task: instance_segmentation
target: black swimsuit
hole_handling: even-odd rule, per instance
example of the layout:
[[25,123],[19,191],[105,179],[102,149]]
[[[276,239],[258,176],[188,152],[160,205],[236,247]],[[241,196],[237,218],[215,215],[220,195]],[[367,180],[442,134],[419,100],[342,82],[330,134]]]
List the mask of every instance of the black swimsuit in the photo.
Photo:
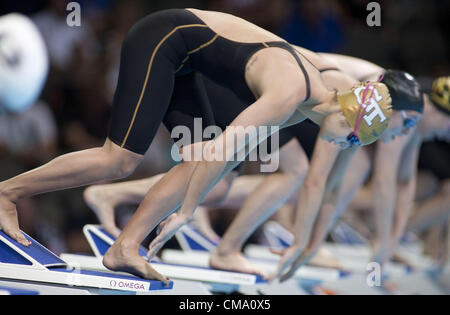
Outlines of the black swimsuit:
[[[188,10],[174,9],[160,12],[147,16],[132,27],[123,44],[118,84],[116,89],[108,138],[116,144],[138,154],[144,154],[150,145],[162,121],[170,131],[176,126],[181,125],[192,127],[194,117],[203,118],[204,126],[216,124],[223,129],[229,124],[248,106],[256,101],[245,80],[245,69],[250,58],[259,50],[270,47],[279,47],[287,50],[295,57],[306,79],[307,91],[307,100],[310,95],[310,84],[308,75],[300,59],[293,48],[287,42],[242,43],[226,39],[215,33],[201,20]],[[235,94],[239,102],[235,108],[228,107],[219,110],[226,111],[226,115],[218,116],[214,112],[214,108],[208,107],[205,98],[205,91],[196,73],[203,75],[210,80]],[[179,105],[189,103],[189,106]]]

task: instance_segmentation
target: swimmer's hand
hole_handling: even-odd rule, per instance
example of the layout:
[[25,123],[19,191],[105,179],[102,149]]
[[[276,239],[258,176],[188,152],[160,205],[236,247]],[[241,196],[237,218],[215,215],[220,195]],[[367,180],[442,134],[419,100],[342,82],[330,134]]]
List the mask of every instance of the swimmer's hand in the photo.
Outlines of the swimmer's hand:
[[[294,245],[286,249],[281,251],[275,250],[270,250],[274,253],[282,256],[279,262],[276,272],[269,277],[269,281],[271,282],[278,278],[280,282],[284,282],[291,278],[300,267],[306,263],[305,255],[303,255],[304,251],[303,247],[294,244]],[[286,268],[288,270],[285,272]]]
[[3,197],[0,197],[0,229],[9,236],[20,244],[24,246],[29,246],[32,244],[28,240],[20,230],[19,225],[17,212],[15,203]]
[[381,244],[381,242],[375,241],[372,249],[373,253],[372,257],[370,261],[373,262],[379,263],[381,265],[385,265],[390,259],[390,253],[389,246],[384,244]]
[[149,250],[147,256],[148,260],[151,261],[165,244],[169,240],[171,239],[182,226],[190,222],[192,218],[176,213],[170,216],[164,221],[159,225],[157,232],[158,236],[153,240],[149,246]]

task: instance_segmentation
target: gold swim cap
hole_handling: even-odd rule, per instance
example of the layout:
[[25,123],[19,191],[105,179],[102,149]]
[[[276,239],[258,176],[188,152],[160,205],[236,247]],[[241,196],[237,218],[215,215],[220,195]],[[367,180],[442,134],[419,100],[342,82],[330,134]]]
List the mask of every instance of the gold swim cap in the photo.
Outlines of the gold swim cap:
[[349,91],[338,94],[338,102],[344,115],[351,126],[354,129],[354,133],[358,138],[361,145],[367,145],[373,143],[381,136],[388,126],[392,115],[391,98],[389,91],[385,84],[381,83],[361,83],[356,85]]
[[431,98],[432,102],[437,108],[450,115],[450,77],[440,77],[434,81],[432,89]]

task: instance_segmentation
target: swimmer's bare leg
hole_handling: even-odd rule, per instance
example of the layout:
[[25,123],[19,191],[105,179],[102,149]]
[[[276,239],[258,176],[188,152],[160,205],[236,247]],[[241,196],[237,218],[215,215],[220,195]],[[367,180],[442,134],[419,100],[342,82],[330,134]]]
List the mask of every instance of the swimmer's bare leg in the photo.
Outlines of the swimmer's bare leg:
[[283,172],[270,175],[253,191],[244,204],[243,207],[228,229],[219,245],[211,255],[210,260],[210,266],[217,269],[228,270],[246,273],[254,273],[266,276],[265,272],[246,259],[241,253],[242,246],[255,229],[269,218],[288,200],[292,193],[298,190],[303,182],[308,168],[308,160],[305,154],[295,139],[280,150],[280,164]]
[[226,197],[220,205],[221,207],[229,209],[240,209],[248,197],[264,180],[266,176],[262,175],[246,175],[242,176],[238,176],[231,187],[229,192]]
[[442,184],[439,193],[421,203],[414,212],[414,214],[408,222],[407,231],[416,232],[421,232],[427,229],[436,224],[444,222],[448,220],[450,216],[449,203],[450,205],[450,179]]
[[[211,240],[216,242],[220,242],[220,237],[215,233],[212,227],[208,214],[209,209],[212,209],[224,206],[224,200],[227,199],[231,188],[232,184],[237,176],[238,172],[233,171],[215,185],[205,198],[197,208],[194,213],[192,217],[192,223],[198,230],[198,231]],[[160,223],[158,227],[158,232],[164,229],[165,225],[170,221],[177,216],[177,214],[173,214],[165,220]]]
[[[149,189],[155,185],[159,180],[165,176],[165,173],[148,178],[140,180],[123,182],[114,184],[96,185],[91,186],[84,191],[84,200],[94,212],[105,230],[117,238],[122,231],[116,226],[115,217],[115,208],[120,205],[138,205],[144,198]],[[216,185],[213,189],[206,197],[202,204],[208,207],[217,207],[220,205],[227,194],[232,182],[236,176],[236,172],[232,172],[224,179]]]
[[151,267],[149,263],[142,257],[138,253],[138,248],[144,238],[151,231],[169,214],[178,209],[183,199],[189,180],[190,176],[195,169],[197,162],[185,162],[174,167],[159,181],[151,188],[136,212],[119,237],[104,256],[103,263],[107,268],[116,271],[121,271],[131,273],[147,279],[157,279],[163,281],[167,281],[164,277]]
[[23,245],[28,246],[29,242],[25,238],[19,229],[16,207],[16,203],[21,199],[27,197],[48,192],[77,187],[91,184],[105,180],[113,180],[125,177],[132,173],[142,159],[142,156],[121,148],[109,140],[107,140],[103,147],[90,149],[64,155],[53,160],[45,165],[0,183],[0,228],[6,233]]
[[[97,185],[92,186],[86,189],[84,193],[84,197],[85,201],[94,212],[105,230],[117,238],[121,231],[117,226],[115,220],[115,208],[120,205],[136,205],[140,204],[150,189],[161,179],[166,175],[160,174],[152,177],[140,180],[123,182],[111,184]],[[237,174],[233,172],[216,185],[213,189],[206,197],[202,204],[209,207],[214,207],[221,203],[228,192],[232,182]],[[187,158],[183,154],[183,150],[180,150],[182,157]]]
[[214,242],[219,242],[221,238],[220,237],[214,230],[211,224],[211,222],[208,215],[208,209],[204,207],[200,206],[196,209],[196,210],[193,217],[193,221],[192,223],[196,228],[196,229],[210,240]]
[[162,275],[152,268],[147,261],[138,254],[138,249],[142,241],[160,222],[177,209],[180,205],[188,184],[189,179],[196,166],[197,162],[184,162],[174,167],[160,180],[155,185],[151,187],[144,199],[137,210],[120,235],[104,256],[103,263],[107,268],[116,271],[121,271],[128,272],[146,279],[164,279]]
[[164,278],[150,266],[148,262],[138,254],[138,248],[145,237],[163,220],[179,208],[189,183],[190,177],[194,171],[198,162],[183,162],[173,168],[149,190],[136,212],[128,223],[119,237],[104,256],[103,263],[107,268],[116,271],[122,271],[131,273],[147,279],[154,279],[163,280]]
[[115,220],[115,208],[120,205],[129,205],[127,204],[137,205],[142,201],[145,195],[151,187],[157,183],[165,174],[162,174],[140,180],[117,183],[113,184],[99,185],[94,185],[87,188],[84,192],[84,199],[87,204],[94,212],[103,228],[109,233],[117,238],[120,234],[120,230],[117,226]]

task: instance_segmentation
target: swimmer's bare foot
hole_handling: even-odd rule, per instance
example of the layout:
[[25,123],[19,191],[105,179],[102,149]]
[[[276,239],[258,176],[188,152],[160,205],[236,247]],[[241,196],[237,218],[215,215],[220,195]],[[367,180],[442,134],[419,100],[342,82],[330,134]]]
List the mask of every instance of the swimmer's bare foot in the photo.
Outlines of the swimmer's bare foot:
[[116,226],[115,219],[115,213],[114,209],[116,204],[113,199],[113,196],[109,196],[100,185],[96,185],[87,188],[84,192],[83,196],[85,201],[89,207],[93,210],[97,217],[100,223],[105,230],[113,236],[117,238],[121,233],[120,229]]
[[339,260],[332,255],[329,251],[324,248],[320,248],[316,255],[315,255],[309,263],[310,267],[311,266],[326,268],[330,268],[335,269],[344,270],[344,268],[341,264]]
[[0,196],[0,229],[4,231],[8,235],[20,244],[26,246],[31,245],[31,242],[27,240],[23,234],[20,230],[18,221],[18,217],[16,208],[16,204],[5,197]]
[[138,254],[138,250],[137,247],[130,247],[122,246],[118,242],[114,243],[103,257],[103,265],[110,270],[118,272],[125,272],[149,280],[158,280],[164,282],[165,285],[169,285],[170,280],[166,277],[157,272],[154,268]]
[[211,253],[209,263],[210,267],[215,269],[222,270],[259,275],[266,279],[268,278],[268,274],[263,270],[252,263],[247,259],[239,252],[232,253],[228,254],[220,254],[218,250],[216,250]]

